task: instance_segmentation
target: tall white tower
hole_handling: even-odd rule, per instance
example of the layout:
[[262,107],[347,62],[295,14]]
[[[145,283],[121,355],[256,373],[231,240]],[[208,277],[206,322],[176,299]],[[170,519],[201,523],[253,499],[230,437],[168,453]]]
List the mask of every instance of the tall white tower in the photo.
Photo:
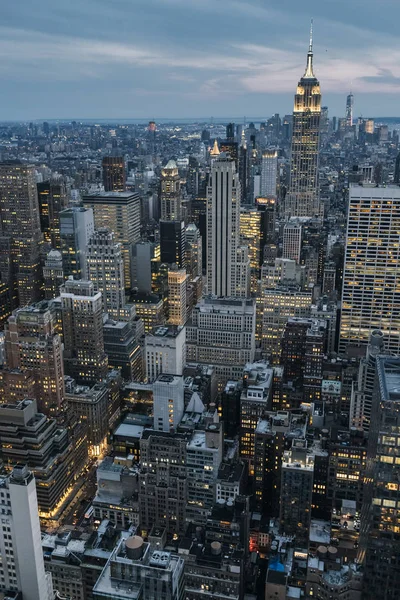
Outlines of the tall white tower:
[[235,162],[229,158],[220,157],[213,162],[207,194],[207,289],[208,293],[218,297],[246,297],[249,292],[249,260],[246,247],[240,247],[240,197],[241,193],[239,176],[236,172]]
[[21,591],[24,600],[50,600],[52,588],[50,574],[45,574],[35,480],[33,475],[25,465],[17,465],[9,478],[0,480],[0,506],[1,514],[0,539],[0,554],[2,558],[0,562],[0,589]]

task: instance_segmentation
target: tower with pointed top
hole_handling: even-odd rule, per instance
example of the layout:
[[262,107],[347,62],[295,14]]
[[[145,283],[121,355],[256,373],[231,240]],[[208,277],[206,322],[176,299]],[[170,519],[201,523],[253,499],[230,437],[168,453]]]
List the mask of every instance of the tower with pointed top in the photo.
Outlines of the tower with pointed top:
[[313,33],[311,22],[310,42],[305,73],[298,83],[294,102],[293,121],[293,130],[291,150],[291,173],[289,190],[285,200],[285,218],[298,217],[322,217],[322,208],[319,197],[318,175],[320,135],[321,101],[320,85],[313,71]]

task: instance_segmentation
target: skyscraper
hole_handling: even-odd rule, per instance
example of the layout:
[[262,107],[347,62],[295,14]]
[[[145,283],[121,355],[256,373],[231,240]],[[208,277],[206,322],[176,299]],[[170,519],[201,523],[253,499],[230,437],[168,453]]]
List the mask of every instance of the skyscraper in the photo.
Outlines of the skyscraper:
[[35,383],[35,397],[40,411],[48,415],[52,413],[57,415],[64,399],[64,376],[62,346],[61,339],[55,328],[55,314],[46,300],[39,303],[18,309],[8,320],[5,329],[5,343],[6,357],[5,364],[8,369],[13,370],[27,371],[33,375]]
[[132,245],[139,241],[140,237],[140,196],[135,192],[105,192],[101,193],[95,193],[84,196],[83,201],[85,207],[93,209],[95,228],[105,227],[114,232],[117,241],[121,243],[123,252],[124,262],[124,272],[126,288],[131,289],[132,255]]
[[175,325],[184,325],[187,320],[187,296],[188,276],[185,269],[171,268],[168,271],[168,295],[169,323]]
[[101,292],[95,292],[93,283],[88,281],[68,279],[61,289],[64,353],[64,360],[65,372],[72,377],[79,383],[93,385],[106,377],[108,361],[104,349],[102,296]]
[[103,175],[103,184],[106,192],[125,192],[125,165],[124,158],[120,156],[105,156],[102,161]]
[[276,150],[269,150],[264,152],[262,156],[261,171],[261,187],[260,192],[261,196],[266,197],[276,197],[277,187],[277,157],[278,155]]
[[43,269],[44,291],[45,299],[48,300],[55,298],[59,295],[59,288],[64,282],[64,276],[62,256],[60,251],[52,248],[47,255]]
[[294,104],[293,121],[293,129],[291,151],[291,173],[289,190],[285,200],[285,217],[306,217],[321,216],[321,209],[319,195],[318,176],[320,131],[321,95],[319,82],[313,72],[313,56],[312,29],[305,73],[298,83]]
[[352,93],[353,92],[350,92],[346,100],[346,126],[348,127],[352,127],[353,123],[353,113],[354,97]]
[[181,219],[181,203],[180,178],[176,161],[170,160],[167,164],[161,171],[161,220],[170,221],[168,220],[176,221]]
[[61,242],[62,264],[65,278],[71,276],[75,279],[87,278],[87,262],[86,255],[88,242],[94,230],[94,221],[92,209],[88,209],[81,207],[71,207],[60,212],[59,218],[60,222],[60,234]]
[[61,249],[60,228],[60,212],[67,208],[68,203],[67,188],[64,178],[60,175],[53,175],[48,181],[37,183],[41,229],[45,242],[49,243],[55,249]]
[[88,279],[93,282],[95,291],[102,293],[103,305],[103,310],[108,313],[111,318],[119,320],[124,316],[125,296],[124,271],[123,259],[121,245],[115,241],[114,233],[105,228],[100,228],[92,234],[89,241],[87,253],[87,271]]
[[339,352],[344,353],[349,346],[366,346],[372,330],[377,329],[383,332],[386,349],[396,354],[400,353],[400,284],[398,232],[400,228],[400,190],[399,186],[378,187],[366,185],[362,187],[355,186],[350,188],[349,204],[343,281]]
[[180,268],[185,267],[186,252],[185,251],[185,228],[184,221],[160,221],[160,257],[161,263],[171,264],[175,264]]
[[0,163],[0,280],[8,286],[12,308],[29,304],[40,299],[42,275],[40,265],[40,244],[42,240],[35,170],[33,166],[23,164],[18,161]]
[[400,587],[400,548],[399,529],[400,507],[399,467],[400,431],[400,361],[399,357],[377,356],[376,361],[377,376],[374,391],[371,419],[371,426],[368,443],[366,486],[361,514],[360,559],[364,559],[364,582],[363,599],[368,600],[394,600],[398,595]]
[[288,259],[295,260],[298,264],[300,261],[301,246],[302,236],[302,228],[300,223],[295,220],[291,220],[284,226],[283,235],[283,253],[282,255],[284,259]]
[[4,592],[11,591],[20,591],[26,600],[51,600],[53,596],[51,582],[51,575],[45,573],[35,482],[35,478],[26,466],[16,465],[9,477],[0,479],[0,509],[2,517],[2,526],[0,530],[0,545],[2,559],[0,565],[0,590]]
[[218,297],[224,297],[247,296],[249,289],[249,261],[246,248],[240,248],[240,184],[234,161],[226,158],[218,158],[213,164],[207,194],[207,289],[208,293]]

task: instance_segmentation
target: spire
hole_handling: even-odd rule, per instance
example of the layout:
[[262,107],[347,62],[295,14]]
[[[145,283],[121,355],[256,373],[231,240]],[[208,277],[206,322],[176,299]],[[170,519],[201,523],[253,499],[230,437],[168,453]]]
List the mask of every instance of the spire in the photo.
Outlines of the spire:
[[216,157],[220,155],[220,151],[218,145],[217,139],[215,139],[213,147],[211,151],[210,152],[210,156]]
[[306,71],[304,75],[304,78],[315,78],[315,76],[313,70],[313,19],[311,19],[310,35],[309,50],[307,56],[307,64]]

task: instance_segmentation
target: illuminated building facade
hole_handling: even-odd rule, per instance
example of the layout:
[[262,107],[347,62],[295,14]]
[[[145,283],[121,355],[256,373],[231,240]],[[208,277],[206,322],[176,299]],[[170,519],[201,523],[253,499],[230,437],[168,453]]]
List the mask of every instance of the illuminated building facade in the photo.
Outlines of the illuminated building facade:
[[13,315],[9,318],[5,328],[5,343],[6,357],[5,364],[8,369],[31,373],[35,382],[35,396],[40,411],[46,414],[58,414],[64,399],[64,378],[62,344],[61,339],[55,328],[55,314],[46,300],[42,302],[16,310]]
[[251,292],[257,292],[257,284],[259,277],[260,269],[260,265],[262,262],[262,236],[263,212],[256,209],[243,209],[242,207],[240,214],[240,231],[241,243],[248,247],[248,254],[250,262],[251,282]]
[[18,161],[0,163],[0,281],[7,285],[12,309],[32,303],[40,299],[42,278],[40,262],[40,245],[42,240],[35,170],[33,166],[23,164]]
[[363,599],[370,600],[377,598],[384,600],[395,599],[400,588],[400,487],[398,474],[400,462],[400,358],[377,356],[376,361],[377,375],[368,445],[368,462],[369,468],[366,479],[367,485],[361,516],[360,557],[365,557],[364,566],[364,580]]
[[137,317],[143,321],[145,334],[151,332],[154,327],[158,325],[163,325],[165,322],[165,313],[163,300],[158,295],[154,294],[139,293],[134,296],[133,301],[135,305]]
[[173,325],[184,325],[186,322],[188,317],[187,302],[187,298],[188,276],[185,269],[176,269],[172,268],[168,270],[168,313],[169,315],[168,322]]
[[120,156],[104,156],[102,162],[104,191],[109,192],[125,192],[125,165],[124,158]]
[[85,386],[76,386],[74,380],[67,378],[66,385],[65,401],[79,419],[81,419],[86,429],[89,455],[94,456],[99,456],[107,448],[107,436],[109,429],[108,407],[109,401],[109,388],[106,382],[96,383],[93,387]]
[[180,180],[177,164],[171,159],[161,171],[161,220],[168,221],[179,221],[181,218],[182,210],[181,203]]
[[37,184],[40,218],[41,231],[45,242],[51,244],[52,248],[61,250],[60,225],[60,220],[59,216],[61,211],[67,208],[68,202],[68,196],[66,183],[61,175],[53,175],[51,179]]
[[72,207],[61,211],[59,216],[60,222],[60,230],[62,262],[65,279],[71,276],[75,279],[85,278],[87,265],[86,253],[89,240],[94,231],[94,225],[93,210],[80,207]]
[[6,471],[10,471],[14,465],[21,463],[28,466],[35,476],[39,515],[43,520],[58,519],[63,510],[71,498],[74,488],[75,481],[87,459],[87,445],[85,435],[78,439],[70,438],[68,430],[60,427],[56,420],[47,418],[44,414],[37,412],[37,405],[35,400],[25,400],[15,404],[0,404],[0,447]]
[[246,247],[240,247],[240,184],[234,161],[226,158],[218,158],[213,162],[207,194],[207,289],[208,293],[218,297],[246,297],[249,292],[249,261]]
[[95,193],[84,196],[83,203],[86,208],[92,208],[94,216],[94,222],[96,229],[102,228],[106,228],[113,231],[117,242],[121,243],[122,247],[124,262],[124,275],[126,288],[131,289],[132,279],[132,245],[139,241],[140,237],[140,198],[138,193],[134,192],[104,192],[100,193]]
[[400,280],[399,257],[400,205],[400,188],[396,186],[381,187],[369,186],[353,186],[350,190],[342,295],[342,306],[340,330],[339,352],[345,353],[349,346],[367,346],[371,331],[377,329],[383,332],[386,349],[396,354],[400,354]]
[[293,128],[291,152],[291,173],[289,189],[285,201],[285,217],[321,217],[321,207],[319,197],[318,172],[319,160],[321,101],[321,95],[319,82],[313,72],[313,58],[312,35],[311,35],[305,74],[299,81],[295,97],[293,117]]
[[95,293],[93,283],[89,281],[68,279],[61,289],[61,293],[65,373],[73,378],[80,384],[89,384],[93,385],[107,376],[108,361],[104,349],[102,296],[100,291]]

